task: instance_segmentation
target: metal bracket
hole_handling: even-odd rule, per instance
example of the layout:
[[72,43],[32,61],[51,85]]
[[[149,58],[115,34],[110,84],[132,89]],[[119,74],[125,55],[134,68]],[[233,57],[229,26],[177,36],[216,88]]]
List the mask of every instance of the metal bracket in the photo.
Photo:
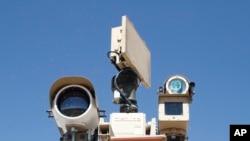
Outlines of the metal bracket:
[[107,117],[106,114],[106,110],[98,110],[99,114],[99,117]]
[[48,114],[48,118],[54,118],[54,116],[51,110],[46,110],[46,111]]

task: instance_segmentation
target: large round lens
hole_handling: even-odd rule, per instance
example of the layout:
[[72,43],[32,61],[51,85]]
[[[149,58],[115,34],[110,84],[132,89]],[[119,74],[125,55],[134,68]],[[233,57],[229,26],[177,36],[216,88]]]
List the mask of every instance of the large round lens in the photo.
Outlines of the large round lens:
[[85,112],[88,108],[90,103],[90,101],[87,91],[79,87],[70,87],[68,88],[67,88],[60,93],[57,101],[57,105],[59,110],[62,114],[66,116],[73,117],[79,116]]

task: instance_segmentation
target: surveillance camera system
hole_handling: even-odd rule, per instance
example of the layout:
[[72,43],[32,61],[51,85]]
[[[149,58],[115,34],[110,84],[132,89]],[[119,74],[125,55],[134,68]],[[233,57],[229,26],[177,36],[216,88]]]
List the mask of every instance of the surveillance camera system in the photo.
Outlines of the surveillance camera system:
[[54,118],[61,135],[60,141],[146,141],[188,141],[187,131],[190,113],[189,106],[193,99],[195,83],[190,81],[185,77],[181,75],[174,75],[166,79],[162,86],[160,86],[157,92],[158,96],[158,119],[152,118],[150,122],[146,122],[146,114],[139,112],[136,97],[136,91],[142,81],[147,88],[151,86],[150,58],[150,53],[144,42],[139,35],[133,25],[129,20],[127,16],[122,16],[122,25],[118,27],[112,28],[111,35],[111,49],[108,53],[108,57],[119,72],[111,78],[111,88],[113,95],[113,104],[120,104],[120,112],[110,114],[109,123],[104,120],[105,115],[100,114],[106,110],[99,110],[97,98],[93,84],[87,78],[79,76],[71,76],[63,77],[55,81],[50,88],[49,97],[50,110],[48,110],[49,116]]
[[49,96],[51,111],[57,124],[59,130],[62,136],[62,141],[66,141],[73,136],[75,138],[87,138],[87,132],[93,132],[97,128],[99,121],[98,109],[97,100],[95,94],[94,88],[91,82],[87,78],[81,77],[73,76],[71,77],[64,77],[57,80],[51,87]]
[[193,94],[194,94],[194,87],[195,83],[193,82],[189,82],[189,80],[183,76],[178,75],[174,75],[165,80],[163,88],[161,87],[159,88],[158,93],[158,122],[158,126],[160,134],[165,134],[169,137],[176,138],[185,139],[188,125],[189,117],[189,104],[191,103]]

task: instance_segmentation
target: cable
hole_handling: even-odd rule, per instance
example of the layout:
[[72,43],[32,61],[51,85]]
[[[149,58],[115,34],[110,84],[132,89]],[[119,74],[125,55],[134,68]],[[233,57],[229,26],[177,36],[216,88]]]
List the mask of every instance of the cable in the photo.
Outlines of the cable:
[[111,55],[109,54],[113,53],[117,54],[119,56],[119,60],[122,60],[122,56],[121,53],[120,53],[116,51],[108,51],[107,53],[107,57],[110,59],[111,63],[115,66],[118,71],[120,71],[120,69],[116,64],[116,60],[115,60],[109,56]]
[[[129,68],[125,69],[124,69],[119,72],[115,77],[113,81],[114,83],[114,85],[116,89],[120,94],[121,97],[125,102],[123,109],[124,107],[124,111],[126,106],[126,111],[127,113],[132,112],[136,112],[138,111],[138,107],[137,107],[136,103],[134,103],[125,95],[127,95],[126,91],[124,94],[124,91],[121,89],[119,87],[117,82],[118,78],[119,77],[124,76],[123,77],[119,79],[124,79],[124,77],[127,79],[128,76],[126,76],[127,75],[129,74],[126,74],[126,70],[127,72],[128,70],[134,73],[135,76],[132,76],[133,78],[136,77],[137,80],[138,78],[138,77],[136,73],[134,72]],[[136,87],[135,90],[138,86],[138,81],[135,87]],[[125,72],[125,75],[123,74],[121,74]],[[133,80],[133,84],[135,84],[134,82]],[[127,84],[130,85],[132,84]]]
[[117,78],[122,71],[125,71],[123,70],[119,72],[118,75],[117,74],[114,80],[114,83],[115,87],[118,91],[123,99],[125,100],[127,104],[129,104],[130,107],[132,104],[130,100],[126,97],[122,90],[118,87],[117,83],[116,79],[117,81]]
[[118,55],[120,59],[121,54],[115,51],[108,51],[107,53],[107,57],[113,62],[115,62],[110,56],[111,53],[114,53]]

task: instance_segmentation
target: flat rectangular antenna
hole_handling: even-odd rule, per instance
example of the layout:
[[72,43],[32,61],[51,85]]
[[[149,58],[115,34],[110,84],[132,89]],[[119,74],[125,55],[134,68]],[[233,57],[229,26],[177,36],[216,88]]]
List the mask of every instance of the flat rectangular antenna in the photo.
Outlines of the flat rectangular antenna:
[[115,58],[117,67],[121,69],[128,67],[132,69],[139,75],[141,81],[144,85],[145,87],[149,88],[151,85],[151,63],[150,52],[147,47],[145,43],[141,38],[137,32],[133,25],[129,20],[127,16],[122,16],[122,24],[121,26],[112,28],[111,43],[111,51],[117,52],[121,54],[124,60],[120,60],[120,58],[116,55],[118,54],[111,54],[111,58]]

